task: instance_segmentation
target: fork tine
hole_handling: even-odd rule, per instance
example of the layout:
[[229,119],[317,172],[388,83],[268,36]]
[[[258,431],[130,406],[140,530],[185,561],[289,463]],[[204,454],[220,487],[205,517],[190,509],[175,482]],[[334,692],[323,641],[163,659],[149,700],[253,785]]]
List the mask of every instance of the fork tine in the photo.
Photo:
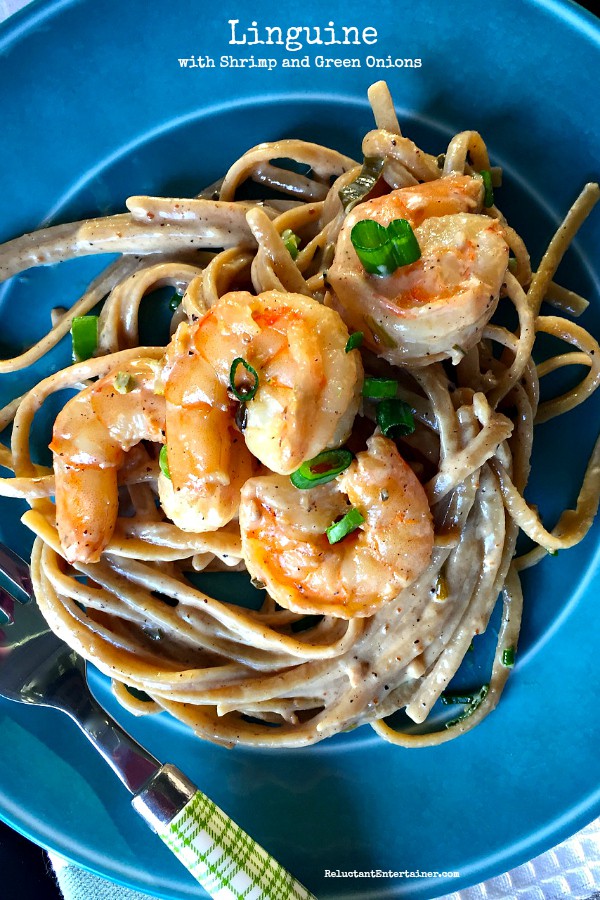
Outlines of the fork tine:
[[13,614],[14,612],[14,600],[13,595],[0,586],[0,625],[12,624],[14,620]]
[[[33,587],[30,575],[29,565],[17,554],[10,548],[0,542],[0,572],[4,573],[11,583],[26,594],[28,599],[33,598]],[[26,602],[18,597],[14,597],[21,602]]]

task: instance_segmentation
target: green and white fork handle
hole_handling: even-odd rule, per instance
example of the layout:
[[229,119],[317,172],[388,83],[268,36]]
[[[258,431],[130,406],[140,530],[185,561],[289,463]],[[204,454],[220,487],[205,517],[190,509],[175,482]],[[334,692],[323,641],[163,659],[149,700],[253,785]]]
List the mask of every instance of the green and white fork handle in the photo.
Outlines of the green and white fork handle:
[[200,791],[174,766],[168,764],[162,766],[132,800],[134,807],[202,886],[209,895],[220,900],[242,900],[316,900],[313,895],[207,797]]
[[66,692],[69,703],[62,702],[61,708],[71,716],[133,796],[132,805],[211,897],[225,900],[315,900],[314,896],[206,796],[173,764],[164,765],[128,734],[93,697],[82,674],[83,661],[78,657],[78,665],[72,670],[78,678],[78,689]]

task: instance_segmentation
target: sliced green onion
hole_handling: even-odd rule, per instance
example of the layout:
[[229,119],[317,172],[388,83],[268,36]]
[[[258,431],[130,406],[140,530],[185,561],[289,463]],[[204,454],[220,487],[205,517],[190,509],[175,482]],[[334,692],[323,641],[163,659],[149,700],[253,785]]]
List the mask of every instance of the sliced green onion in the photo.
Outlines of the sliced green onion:
[[400,267],[408,265],[419,259],[421,255],[420,247],[409,222],[404,219],[393,220],[386,228],[370,218],[356,222],[351,232],[351,241],[360,261],[368,273],[383,276],[390,275]]
[[397,393],[398,385],[396,380],[372,377],[365,377],[363,385],[362,396],[371,399],[382,399],[395,398]]
[[559,551],[557,550],[559,549],[555,549],[553,550],[549,550],[547,551],[548,555],[555,557],[558,556]]
[[515,661],[515,648],[511,646],[503,649],[502,656],[502,665],[507,668],[511,668],[514,667]]
[[358,203],[365,199],[375,186],[381,176],[384,165],[384,159],[379,157],[365,157],[360,173],[354,180],[339,191],[339,197],[346,214]]
[[117,372],[114,378],[114,386],[117,392],[124,394],[128,393],[136,387],[136,382],[134,377],[130,373],[124,372]]
[[168,453],[166,444],[162,446],[159,455],[159,466],[163,474],[169,479],[171,478],[168,462]]
[[[237,357],[233,362],[230,369],[230,390],[239,401],[246,402],[254,398],[259,386],[259,379],[257,371],[242,357]],[[251,377],[252,383],[245,382],[236,387],[236,372],[241,365]]]
[[446,692],[441,698],[443,703],[466,703],[465,709],[454,719],[446,723],[446,728],[453,727],[471,716],[476,711],[487,696],[489,689],[489,684],[484,684],[479,691],[471,695],[453,695]]
[[376,415],[377,424],[382,432],[386,437],[391,430],[395,430],[396,435],[403,436],[414,432],[415,426],[413,414],[409,405],[403,401],[398,399],[385,399],[377,406]]
[[356,331],[350,335],[345,348],[346,353],[358,348],[362,345],[364,338],[364,333],[360,331]]
[[409,222],[404,219],[395,219],[388,226],[387,231],[395,253],[398,263],[398,267],[411,264],[418,260],[421,256],[421,251],[417,239]]
[[440,574],[437,579],[435,587],[435,600],[438,602],[442,602],[446,601],[449,595],[449,590],[447,581],[444,575]]
[[171,297],[169,301],[169,307],[173,312],[178,308],[182,301],[183,297],[176,290]]
[[281,233],[281,238],[292,259],[295,260],[298,256],[300,241],[300,237],[294,233],[291,229],[286,229]]
[[467,705],[473,703],[476,697],[478,692],[470,693],[466,693],[445,691],[441,694],[440,699],[443,705]]
[[294,472],[290,476],[291,483],[298,489],[309,489],[332,480],[350,465],[353,457],[349,450],[342,449],[323,451],[311,460],[305,462]]
[[347,512],[341,520],[332,524],[326,531],[327,536],[330,544],[337,543],[349,534],[356,530],[366,519],[359,510],[353,507]]
[[72,344],[72,355],[75,362],[83,361],[92,357],[98,345],[98,316],[92,315],[73,318],[71,326]]
[[351,233],[351,241],[361,263],[368,273],[383,276],[391,275],[397,267],[393,246],[388,237],[387,229],[374,220],[366,219],[358,222],[353,226]]
[[486,208],[492,207],[494,204],[494,195],[491,172],[488,170],[483,170],[479,173],[483,181],[484,187],[484,198],[483,203]]

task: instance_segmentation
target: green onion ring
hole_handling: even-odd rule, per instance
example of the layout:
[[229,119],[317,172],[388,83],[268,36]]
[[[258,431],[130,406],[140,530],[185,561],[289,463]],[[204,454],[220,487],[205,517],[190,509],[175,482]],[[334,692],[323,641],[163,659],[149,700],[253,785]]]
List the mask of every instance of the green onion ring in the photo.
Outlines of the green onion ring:
[[353,507],[347,512],[341,520],[332,524],[326,531],[327,537],[331,545],[340,541],[349,534],[356,530],[365,520],[364,516],[357,508]]
[[72,351],[73,361],[80,362],[92,357],[98,345],[98,325],[99,317],[96,315],[88,315],[86,316],[74,317],[71,324],[72,346]]
[[502,654],[502,665],[507,668],[513,668],[515,663],[515,648],[511,646],[510,647],[504,648]]
[[[242,357],[237,357],[233,362],[230,369],[229,384],[230,390],[237,399],[242,402],[246,402],[253,399],[259,387],[259,379],[257,371]],[[237,370],[240,365],[254,378],[254,384],[244,388],[242,391],[235,387],[235,378]]]
[[353,227],[351,233],[351,241],[358,257],[365,270],[370,274],[385,276],[392,274],[398,267],[393,246],[388,237],[387,229],[372,219],[367,219],[358,221]]
[[362,345],[364,338],[364,333],[360,331],[356,331],[351,334],[350,335],[345,348],[346,353],[358,348]]
[[162,473],[171,481],[171,478],[168,461],[168,456],[167,447],[165,443],[161,448],[159,455],[159,466]]
[[355,252],[367,273],[382,276],[392,275],[398,268],[415,263],[422,255],[417,239],[409,222],[404,219],[393,220],[386,228],[372,218],[358,221],[353,227],[350,236]]
[[417,239],[409,222],[404,219],[396,219],[389,224],[387,230],[389,238],[392,244],[397,261],[399,267],[409,265],[417,261],[421,256],[421,251]]
[[488,170],[482,170],[479,174],[483,180],[484,188],[484,198],[483,203],[484,207],[488,208],[494,206],[494,193],[491,172]]
[[297,470],[290,475],[290,480],[295,487],[302,490],[310,489],[316,486],[330,482],[342,472],[351,464],[353,457],[351,452],[345,449],[336,449],[334,450],[325,450],[312,459],[303,463]]
[[376,411],[376,417],[377,423],[382,433],[387,436],[390,431],[394,430],[398,436],[402,436],[413,433],[415,429],[415,425],[412,410],[409,405],[402,400],[396,399],[383,399],[378,405]]
[[299,251],[300,237],[290,229],[286,229],[281,233],[281,238],[293,261],[297,258]]
[[373,377],[365,377],[363,385],[362,396],[369,399],[391,399],[396,397],[398,388],[398,384],[395,380]]

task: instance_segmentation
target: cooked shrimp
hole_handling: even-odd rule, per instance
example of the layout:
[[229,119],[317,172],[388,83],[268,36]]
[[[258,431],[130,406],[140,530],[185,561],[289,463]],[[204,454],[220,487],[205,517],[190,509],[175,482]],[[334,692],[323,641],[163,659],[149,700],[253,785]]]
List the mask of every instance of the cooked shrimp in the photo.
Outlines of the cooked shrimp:
[[[289,479],[277,475],[261,476],[249,480],[243,487],[240,514],[242,549],[248,570],[254,578],[264,583],[270,595],[282,606],[297,612],[323,614],[344,618],[370,615],[414,581],[428,565],[433,547],[432,517],[424,489],[391,440],[376,434],[368,440],[368,450],[358,453],[348,469],[331,482],[306,490],[296,489]],[[364,517],[364,523],[338,543],[330,545],[325,529],[354,506]]]
[[[269,291],[256,296],[244,291],[225,294],[197,323],[181,323],[166,354],[165,377],[168,460],[175,492],[188,480],[226,483],[234,457],[243,473],[237,481],[246,480],[248,466],[239,459],[249,452],[275,473],[289,474],[325,448],[342,444],[350,431],[360,400],[363,367],[358,351],[345,352],[349,332],[336,312],[303,295]],[[230,381],[232,364],[241,360],[234,377],[239,388],[245,387],[255,394],[241,406],[232,396]],[[236,414],[248,451],[239,440],[240,432],[234,424]]]
[[[481,179],[462,175],[450,175],[427,183],[398,189],[388,194],[357,205],[347,217],[338,239],[333,263],[328,272],[328,280],[333,291],[331,302],[351,329],[365,332],[365,345],[391,363],[420,366],[449,357],[456,363],[480,339],[485,325],[495,310],[508,263],[509,249],[497,220],[478,214],[482,207],[483,187]],[[359,220],[372,219],[384,226],[399,218],[407,220],[413,228],[423,255],[415,263],[401,267],[389,276],[370,275],[365,271],[351,242],[351,230]]]
[[165,439],[165,404],[163,396],[155,392],[156,364],[154,360],[140,359],[128,364],[117,372],[112,372],[75,396],[63,408],[55,421],[51,446],[54,456],[56,519],[61,544],[69,561],[96,562],[112,536],[118,513],[117,472],[124,462],[126,452],[143,440],[163,443]]
[[[168,475],[162,472],[157,483],[163,512],[182,530],[200,532],[218,529],[237,516],[242,484],[257,472],[256,457],[275,471],[289,473],[326,447],[343,442],[349,432],[359,404],[363,369],[358,352],[345,353],[348,331],[336,312],[300,295],[271,292],[258,297],[242,292],[225,295],[198,323],[181,323],[166,352],[158,385],[156,361],[140,360],[120,372],[108,375],[70,400],[56,419],[52,444],[56,482],[57,524],[62,545],[69,561],[96,562],[112,536],[118,512],[117,474],[127,451],[143,439],[167,444]],[[255,397],[244,404],[244,420],[235,420],[239,405],[230,395],[230,369],[235,358],[241,358],[257,372],[258,386]],[[128,383],[122,394],[116,385],[117,377]]]
[[237,516],[242,484],[256,472],[255,461],[247,448],[240,430],[235,423],[235,405],[227,393],[227,388],[215,379],[212,368],[197,346],[197,336],[203,320],[195,324],[181,322],[166,352],[163,373],[165,384],[168,477],[162,472],[158,483],[161,506],[168,517],[183,531],[203,532],[219,528]]

